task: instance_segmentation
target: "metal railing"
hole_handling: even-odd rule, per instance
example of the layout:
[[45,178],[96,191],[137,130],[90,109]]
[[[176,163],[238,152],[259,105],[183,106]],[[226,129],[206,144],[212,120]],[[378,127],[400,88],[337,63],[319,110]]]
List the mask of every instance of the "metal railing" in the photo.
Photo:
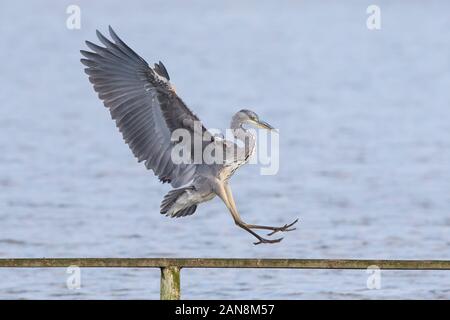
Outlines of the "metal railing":
[[180,269],[185,268],[266,268],[289,269],[366,269],[370,266],[375,266],[387,270],[450,270],[450,260],[362,260],[340,259],[234,259],[228,258],[222,259],[210,258],[99,258],[19,258],[15,259],[0,259],[0,268],[58,268],[72,266],[88,268],[161,268],[160,295],[161,300],[171,300],[180,299]]

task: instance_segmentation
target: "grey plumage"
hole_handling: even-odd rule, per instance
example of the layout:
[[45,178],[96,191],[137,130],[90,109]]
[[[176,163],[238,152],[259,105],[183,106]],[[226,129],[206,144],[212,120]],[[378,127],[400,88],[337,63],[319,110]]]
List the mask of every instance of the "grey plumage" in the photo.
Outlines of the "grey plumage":
[[159,213],[169,215],[172,217],[181,217],[193,214],[198,206],[196,205],[192,205],[184,208],[171,214],[170,211],[173,206],[180,197],[187,192],[191,191],[195,191],[195,186],[188,186],[188,187],[176,189],[171,190],[164,198],[161,204],[161,209]]
[[110,34],[115,42],[113,43],[97,31],[98,38],[107,47],[103,48],[86,40],[87,46],[94,52],[80,51],[87,58],[80,61],[87,66],[85,70],[99,97],[110,112],[126,142],[139,162],[144,161],[147,168],[152,169],[162,182],[169,182],[175,187],[181,186],[192,180],[195,170],[194,165],[188,164],[182,164],[176,165],[169,161],[172,146],[170,136],[173,130],[184,126],[183,120],[188,119],[199,121],[197,117],[189,110],[164,80],[159,78],[168,74],[161,62],[158,67],[159,75],[139,56],[124,43],[110,27]]
[[[173,217],[179,217],[194,214],[198,204],[209,200],[218,195],[228,207],[237,225],[246,230],[258,238],[259,243],[270,243],[279,242],[282,238],[270,240],[261,237],[250,229],[266,229],[275,232],[293,230],[292,224],[281,227],[250,225],[242,221],[234,203],[228,181],[237,168],[245,164],[254,151],[255,139],[252,135],[248,136],[246,130],[241,126],[245,123],[272,129],[267,123],[260,121],[256,113],[249,110],[241,110],[233,117],[231,125],[236,138],[244,141],[244,147],[239,147],[232,142],[219,139],[208,132],[198,118],[177,95],[171,83],[167,69],[162,62],[155,63],[153,68],[118,37],[111,27],[109,27],[110,40],[97,31],[97,36],[103,47],[88,41],[85,43],[91,51],[80,50],[83,56],[81,62],[86,66],[85,71],[99,97],[108,109],[122,136],[139,162],[144,162],[147,169],[151,169],[161,181],[170,183],[175,189],[170,191],[164,198],[161,204],[161,213]],[[212,142],[224,150],[226,158],[224,164],[210,164],[193,162],[176,164],[170,157],[176,142],[171,140],[172,133],[179,128],[186,129],[191,135],[193,144],[194,136],[200,134],[205,137],[202,148]],[[201,124],[200,133],[194,130],[196,121]],[[192,150],[194,146],[185,146]],[[235,149],[241,151],[236,153]]]

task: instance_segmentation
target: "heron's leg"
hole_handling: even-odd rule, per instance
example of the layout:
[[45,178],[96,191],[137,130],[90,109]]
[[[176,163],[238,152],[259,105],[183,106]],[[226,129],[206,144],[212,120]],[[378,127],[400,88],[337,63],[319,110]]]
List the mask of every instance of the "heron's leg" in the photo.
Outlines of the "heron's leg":
[[296,227],[292,228],[292,226],[298,222],[298,218],[291,223],[289,224],[285,224],[284,226],[278,227],[267,226],[259,225],[246,225],[250,228],[254,229],[258,229],[273,230],[267,235],[272,235],[278,232],[286,232],[296,230]]
[[255,232],[250,229],[246,223],[242,220],[233,200],[232,195],[230,199],[231,191],[230,193],[225,189],[229,188],[228,186],[223,184],[224,183],[219,183],[216,188],[216,192],[223,201],[229,210],[234,220],[236,225],[237,225],[251,234],[259,240],[253,244],[268,243],[275,243],[279,242],[284,238],[280,238],[272,240],[266,239],[262,237]]
[[[297,218],[296,220],[289,224],[285,224],[284,226],[278,227],[269,226],[261,225],[246,224],[246,227],[250,229],[258,229],[271,230],[272,232],[268,234],[269,236],[274,234],[278,232],[286,232],[296,230],[296,228],[290,228],[299,221],[298,220]],[[225,185],[225,191],[230,202],[237,212],[236,207],[231,190],[229,186],[230,185]]]

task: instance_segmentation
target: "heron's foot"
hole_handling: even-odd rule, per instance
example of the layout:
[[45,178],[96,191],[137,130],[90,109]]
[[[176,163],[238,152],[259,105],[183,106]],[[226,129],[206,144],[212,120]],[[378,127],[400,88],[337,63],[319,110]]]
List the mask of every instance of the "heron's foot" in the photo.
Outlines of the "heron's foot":
[[274,230],[267,235],[270,236],[278,232],[286,232],[296,230],[296,228],[292,228],[292,226],[298,222],[298,217],[296,220],[289,224],[287,224],[281,227],[277,227],[273,229]]
[[257,245],[262,243],[271,244],[280,242],[283,238],[279,238],[277,239],[271,240],[260,237],[257,239],[260,241],[254,242],[254,245]]

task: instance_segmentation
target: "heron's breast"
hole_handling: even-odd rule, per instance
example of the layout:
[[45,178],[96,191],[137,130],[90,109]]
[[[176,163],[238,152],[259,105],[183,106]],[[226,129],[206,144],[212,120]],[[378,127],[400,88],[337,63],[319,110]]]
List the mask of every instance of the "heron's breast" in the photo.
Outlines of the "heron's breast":
[[223,172],[222,171],[222,176],[226,179],[230,178],[235,172],[236,170],[248,162],[251,156],[254,154],[255,150],[255,146],[253,145],[250,149],[248,153],[246,153],[243,157],[239,157],[234,161],[231,163],[225,166]]

